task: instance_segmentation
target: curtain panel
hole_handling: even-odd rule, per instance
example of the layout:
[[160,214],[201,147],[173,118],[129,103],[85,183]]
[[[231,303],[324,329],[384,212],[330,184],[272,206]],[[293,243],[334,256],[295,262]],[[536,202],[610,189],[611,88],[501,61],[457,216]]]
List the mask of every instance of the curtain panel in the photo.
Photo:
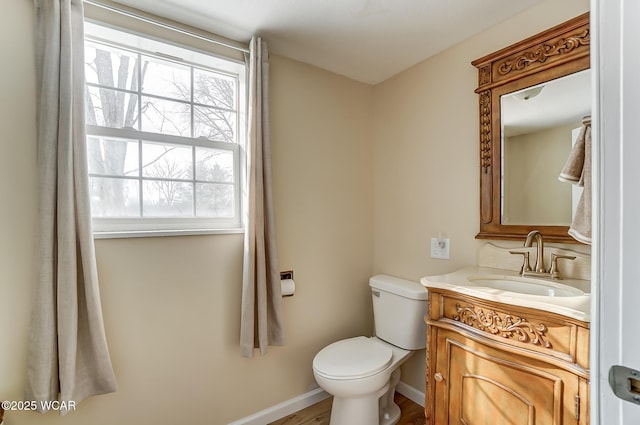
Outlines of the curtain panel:
[[43,412],[44,401],[79,402],[89,396],[116,391],[116,383],[107,346],[103,323],[91,223],[86,156],[85,113],[83,8],[81,0],[35,0],[36,12],[37,135],[37,157],[39,173],[39,218],[37,231],[36,260],[37,264],[27,366],[26,399],[37,401]]
[[268,107],[269,99],[268,91],[269,77],[268,51],[266,43],[259,37],[254,37],[250,43],[250,52],[246,59],[249,70],[248,95],[247,183],[244,252],[240,347],[242,356],[252,357],[256,348],[264,356],[269,345],[284,345],[284,335],[281,314],[281,292],[276,241],[273,194],[272,189],[270,140]]

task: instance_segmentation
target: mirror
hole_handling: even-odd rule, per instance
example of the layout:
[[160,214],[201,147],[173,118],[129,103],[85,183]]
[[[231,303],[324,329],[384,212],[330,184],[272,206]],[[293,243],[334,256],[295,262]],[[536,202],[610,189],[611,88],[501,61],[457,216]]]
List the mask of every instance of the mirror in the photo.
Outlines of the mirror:
[[573,211],[581,190],[557,179],[568,157],[584,117],[590,115],[591,101],[590,91],[591,79],[589,68],[589,14],[587,13],[471,63],[479,69],[479,74],[480,130],[480,233],[475,237],[485,239],[524,239],[529,231],[539,229],[548,240],[576,243],[568,234]]
[[591,70],[585,70],[554,80],[501,96],[500,102],[501,132],[501,223],[507,225],[524,225],[535,223],[541,225],[570,226],[574,211],[582,192],[581,188],[563,182],[557,179],[576,140],[584,118],[591,114]]

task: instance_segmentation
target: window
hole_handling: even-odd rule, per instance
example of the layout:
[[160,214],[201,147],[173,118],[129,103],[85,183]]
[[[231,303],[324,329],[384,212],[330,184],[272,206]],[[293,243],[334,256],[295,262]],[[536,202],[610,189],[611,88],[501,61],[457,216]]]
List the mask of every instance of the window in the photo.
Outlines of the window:
[[183,231],[232,229],[241,227],[242,142],[244,134],[244,65],[193,50],[92,23],[85,23],[86,120],[88,163],[92,212],[95,232]]

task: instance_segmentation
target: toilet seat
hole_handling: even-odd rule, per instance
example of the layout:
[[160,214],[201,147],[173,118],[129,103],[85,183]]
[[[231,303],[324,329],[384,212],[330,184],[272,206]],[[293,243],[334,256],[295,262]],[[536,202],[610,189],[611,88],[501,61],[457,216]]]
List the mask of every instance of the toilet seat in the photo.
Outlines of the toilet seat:
[[374,338],[369,338],[362,336],[334,342],[323,349],[314,357],[313,366],[315,372],[329,379],[354,379],[363,378],[374,375],[385,369],[391,364],[392,356],[392,352],[391,348],[380,343]]

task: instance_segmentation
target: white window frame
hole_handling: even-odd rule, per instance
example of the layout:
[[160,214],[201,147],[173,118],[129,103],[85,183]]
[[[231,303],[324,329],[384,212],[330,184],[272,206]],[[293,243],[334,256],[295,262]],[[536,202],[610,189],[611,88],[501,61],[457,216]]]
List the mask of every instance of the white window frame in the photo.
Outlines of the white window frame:
[[[237,82],[237,92],[236,127],[237,143],[220,142],[202,138],[193,138],[146,132],[140,130],[87,125],[86,130],[88,136],[128,139],[141,143],[147,141],[190,146],[198,146],[231,151],[234,159],[234,216],[229,218],[179,217],[126,217],[118,218],[92,217],[95,238],[137,237],[229,233],[239,233],[243,231],[243,198],[245,183],[246,156],[245,152],[246,122],[246,64],[233,59],[220,57],[209,52],[175,43],[165,39],[160,40],[154,37],[89,19],[85,19],[85,39],[105,44],[165,60],[171,60],[182,65],[209,70],[234,77]],[[132,178],[142,183],[146,178],[140,175]],[[194,172],[192,178],[180,181],[196,183]],[[120,176],[99,176],[125,178]],[[193,99],[190,103],[197,106]]]

